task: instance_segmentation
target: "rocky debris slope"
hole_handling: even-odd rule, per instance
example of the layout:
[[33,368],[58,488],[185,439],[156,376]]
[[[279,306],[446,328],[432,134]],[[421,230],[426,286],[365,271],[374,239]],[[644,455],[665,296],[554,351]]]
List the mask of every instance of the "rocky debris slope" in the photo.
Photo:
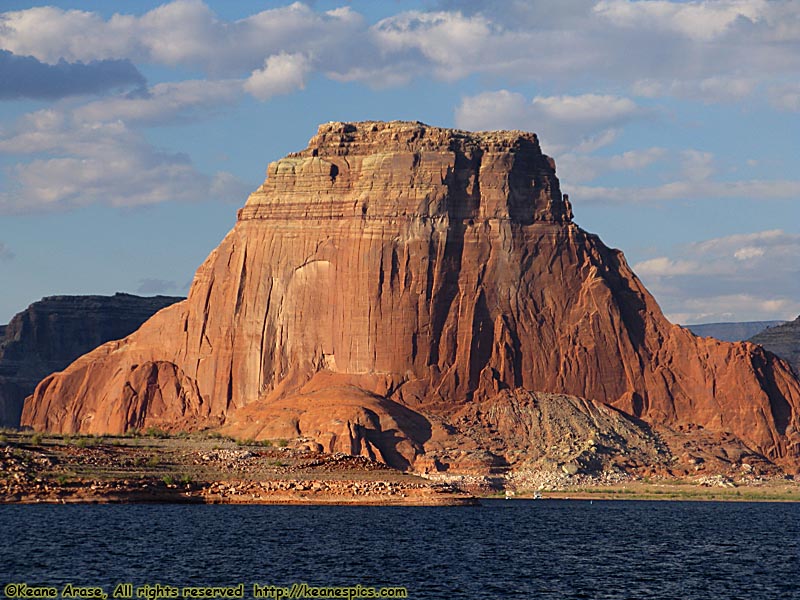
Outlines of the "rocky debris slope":
[[184,298],[162,296],[146,297],[118,293],[113,296],[50,296],[31,304],[27,309],[15,315],[8,325],[0,328],[0,426],[19,426],[23,403],[26,396],[32,393],[37,383],[51,373],[62,370],[78,357],[108,341],[123,338],[134,331],[157,311]]
[[753,343],[758,344],[789,362],[795,368],[795,374],[800,375],[800,315],[794,321],[788,322],[777,326],[771,327],[752,337],[749,341]]
[[517,131],[470,133],[411,122],[323,124],[306,149],[270,164],[266,181],[249,197],[234,228],[198,270],[187,300],[161,311],[128,338],[102,346],[41,383],[26,405],[22,421],[38,429],[66,432],[119,432],[134,427],[199,428],[223,424],[229,433],[267,437],[278,432],[312,438],[325,449],[372,456],[403,469],[425,460],[436,417],[444,421],[505,391],[526,390],[579,397],[605,404],[652,425],[674,427],[693,424],[735,435],[769,459],[791,467],[800,464],[800,384],[787,365],[756,345],[704,339],[669,323],[621,254],[574,224],[569,200],[561,193],[553,161],[541,152],[536,135]]
[[646,424],[608,406],[572,396],[531,392],[519,390],[505,391],[490,399],[466,403],[445,418],[432,418],[434,432],[426,445],[426,458],[433,459],[429,471],[480,472],[491,466],[498,474],[510,470],[562,470],[566,473],[631,472],[640,471],[644,468],[665,467],[671,463],[670,450]]

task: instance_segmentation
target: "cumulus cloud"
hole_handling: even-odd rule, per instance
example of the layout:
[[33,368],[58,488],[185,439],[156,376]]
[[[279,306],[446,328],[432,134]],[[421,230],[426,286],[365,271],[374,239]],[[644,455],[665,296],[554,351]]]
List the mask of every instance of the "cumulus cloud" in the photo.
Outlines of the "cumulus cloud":
[[720,36],[733,29],[735,25],[753,24],[763,19],[767,14],[768,9],[766,0],[718,0],[714,2],[705,1],[686,3],[677,3],[664,1],[636,2],[629,0],[602,0],[593,7],[594,13],[613,25],[629,29],[660,31],[676,33],[691,39],[707,41]]
[[53,65],[43,63],[31,56],[18,56],[9,51],[0,49],[0,80],[4,81],[0,89],[0,100],[13,100],[25,98],[50,100],[74,95],[95,94],[119,88],[140,87],[145,86],[145,79],[133,64],[128,60],[105,60],[93,61],[86,64],[81,62],[71,63],[61,60]]
[[[374,33],[377,44],[384,52],[395,55],[415,54],[434,68],[438,77],[447,80],[459,79],[478,69],[485,70],[495,70],[501,66],[496,50],[491,47],[491,41],[501,41],[504,46],[507,39],[505,32],[483,16],[467,17],[458,12],[430,12],[410,11],[383,20],[374,26]],[[513,54],[508,57],[513,60]]]
[[212,75],[231,74],[243,75],[263,66],[264,58],[282,52],[327,50],[325,55],[335,62],[340,53],[336,46],[351,49],[348,40],[365,36],[368,29],[361,16],[346,8],[319,13],[299,2],[283,7],[266,10],[236,21],[223,21],[201,0],[175,0],[151,10],[140,16],[117,14],[106,20],[94,12],[44,7],[8,12],[1,15],[0,46],[19,54],[29,54],[51,63],[63,58],[71,61],[127,57],[133,60],[175,66],[198,68]]
[[147,141],[144,136],[119,120],[111,122],[84,122],[68,113],[50,109],[26,115],[18,124],[15,132],[0,140],[0,153],[32,155],[34,160],[19,163],[6,170],[7,187],[0,195],[0,213],[21,213],[46,210],[61,210],[97,203],[115,206],[132,206],[174,201],[194,201],[212,199],[229,199],[230,195],[240,193],[244,185],[231,175],[223,172],[210,176],[197,171],[187,155],[159,150]]
[[800,250],[800,235],[778,229],[719,237],[685,245],[677,249],[676,256],[661,256],[633,264],[633,269],[656,295],[666,312],[677,322],[686,323],[733,320],[791,319],[800,313],[800,264],[796,259]]
[[304,88],[306,77],[311,68],[310,60],[302,54],[293,54],[281,53],[269,57],[265,60],[263,68],[254,70],[250,76],[244,84],[244,89],[259,100],[266,100],[275,95],[286,94]]
[[0,47],[47,62],[128,58],[137,61],[199,69],[213,76],[243,78],[265,69],[265,59],[282,54],[314,57],[312,69],[340,81],[358,81],[377,86],[401,84],[415,77],[433,77],[447,81],[475,75],[509,76],[518,81],[547,81],[615,82],[631,86],[641,95],[687,95],[713,101],[752,94],[760,84],[790,80],[800,67],[800,13],[791,1],[711,0],[692,2],[632,2],[625,0],[558,2],[491,1],[443,2],[433,11],[403,11],[372,24],[349,7],[321,12],[301,3],[266,10],[235,21],[222,20],[201,0],[175,0],[139,16],[117,14],[106,20],[94,12],[42,7],[1,14]]

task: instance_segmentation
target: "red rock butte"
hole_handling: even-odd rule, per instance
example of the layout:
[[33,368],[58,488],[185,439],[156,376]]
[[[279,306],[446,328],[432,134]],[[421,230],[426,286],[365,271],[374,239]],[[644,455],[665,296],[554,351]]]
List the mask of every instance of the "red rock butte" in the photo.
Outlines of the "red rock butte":
[[[787,364],[756,345],[699,338],[668,321],[620,253],[573,223],[571,205],[561,192],[553,160],[542,153],[536,135],[518,131],[469,133],[412,122],[333,123],[323,124],[306,149],[270,164],[266,180],[239,211],[237,224],[197,271],[187,299],[157,313],[130,337],[104,345],[42,381],[25,405],[22,424],[55,432],[115,433],[154,426],[175,430],[221,427],[224,432],[252,438],[303,437],[327,450],[369,455],[406,469],[446,447],[454,433],[451,416],[477,406],[502,412],[525,390],[583,397],[608,413],[607,405],[647,423],[673,428],[699,425],[710,431],[729,432],[775,463],[794,468],[800,463],[800,384]],[[525,436],[526,430],[505,426],[506,437]]]

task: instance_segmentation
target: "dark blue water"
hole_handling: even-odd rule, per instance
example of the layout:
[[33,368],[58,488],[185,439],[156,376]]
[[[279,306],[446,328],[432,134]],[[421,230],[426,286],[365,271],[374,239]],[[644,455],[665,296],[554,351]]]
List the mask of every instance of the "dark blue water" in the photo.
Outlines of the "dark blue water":
[[720,599],[771,600],[800,598],[800,504],[687,502],[585,501],[498,501],[471,508],[139,505],[0,506],[0,584],[11,582],[60,586],[67,582],[110,587],[117,583],[223,586],[243,582],[250,598],[251,583],[285,585],[297,582],[328,586],[405,586],[412,599]]

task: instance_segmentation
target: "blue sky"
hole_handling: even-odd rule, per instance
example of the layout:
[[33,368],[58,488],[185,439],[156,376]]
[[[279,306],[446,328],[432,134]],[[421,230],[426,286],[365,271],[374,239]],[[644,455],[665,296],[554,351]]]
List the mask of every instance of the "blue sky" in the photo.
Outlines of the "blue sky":
[[538,132],[544,151],[555,157],[563,190],[571,195],[577,222],[622,251],[671,319],[679,323],[795,318],[800,308],[800,2],[759,0],[675,1],[586,0],[562,1],[279,2],[178,0],[171,2],[60,1],[47,4],[4,0],[0,15],[0,324],[41,296],[64,293],[159,293],[184,295],[196,268],[235,223],[235,211],[262,180],[268,162],[304,147],[319,123],[333,120],[406,119],[467,129],[522,129]]

